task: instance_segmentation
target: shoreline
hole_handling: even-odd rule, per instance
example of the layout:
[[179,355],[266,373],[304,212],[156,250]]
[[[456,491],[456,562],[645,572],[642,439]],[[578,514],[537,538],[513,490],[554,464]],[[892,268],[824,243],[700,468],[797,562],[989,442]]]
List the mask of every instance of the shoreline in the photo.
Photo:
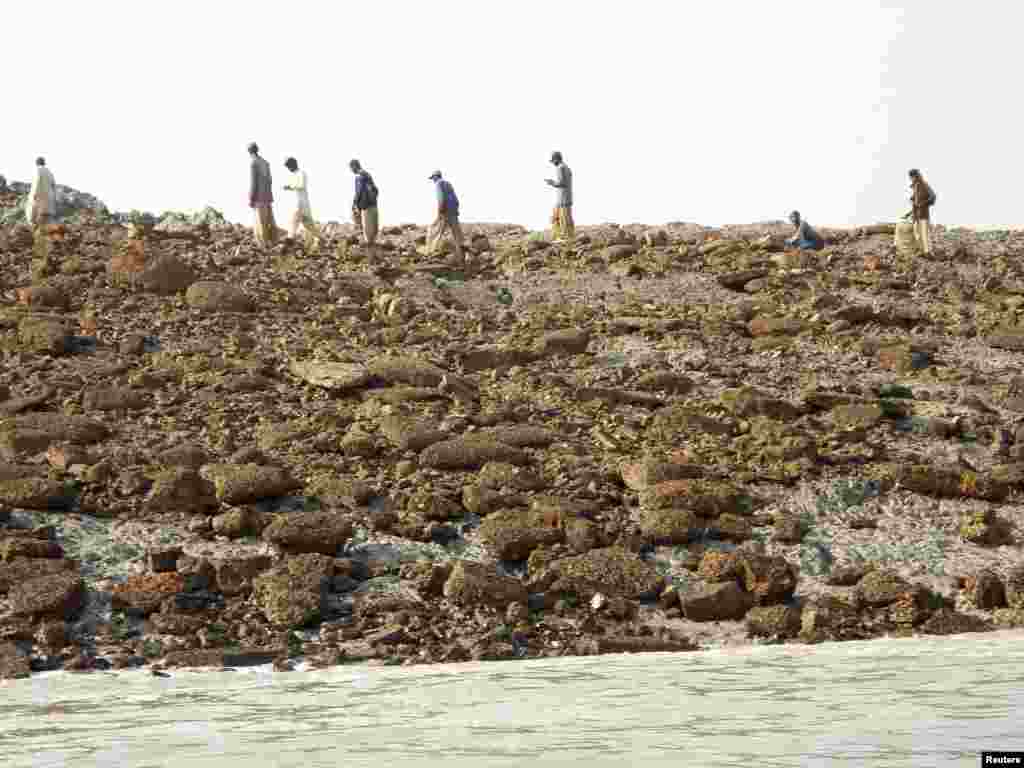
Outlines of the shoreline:
[[[456,675],[469,671],[485,671],[497,664],[525,664],[555,661],[551,656],[491,661],[473,661],[403,666],[399,665],[375,664],[368,660],[330,667],[312,667],[303,659],[297,659],[295,667],[285,672],[275,670],[272,664],[251,665],[232,667],[187,667],[161,671],[165,675],[155,676],[151,667],[114,670],[92,670],[84,673],[65,670],[55,670],[37,673],[23,680],[62,679],[67,676],[98,675],[117,678],[131,678],[184,679],[220,672],[279,677],[286,682],[306,673],[330,672],[341,668],[356,670],[402,669],[427,674],[442,673]],[[939,642],[975,642],[981,638],[994,642],[1013,642],[1024,640],[1024,629],[1004,629],[981,633],[965,633],[950,635],[887,636],[865,640],[843,641],[825,641],[813,644],[793,642],[746,643],[732,646],[708,647],[695,651],[678,652],[620,653],[603,654],[601,659],[613,663],[618,660],[649,656],[663,658],[687,655],[731,657],[751,656],[764,651],[772,650],[793,657],[811,656],[820,651],[827,653],[847,649],[851,653],[872,653],[867,649],[876,649],[887,644],[891,647],[928,640]],[[591,657],[579,655],[556,657],[559,662],[574,660],[582,661]],[[18,686],[18,680],[0,680],[0,688]]]
[[356,663],[396,665],[693,649],[717,641],[758,648],[749,638],[810,642],[865,639],[899,632],[927,636],[1024,628],[1024,505],[1020,494],[1024,471],[1024,378],[1017,380],[1024,335],[1016,324],[1024,235],[998,230],[996,238],[937,226],[932,261],[896,250],[892,225],[828,231],[824,253],[786,252],[787,225],[580,227],[572,249],[510,225],[466,225],[466,262],[422,254],[423,227],[385,227],[374,261],[346,224],[329,229],[316,244],[283,240],[265,253],[254,248],[248,229],[215,221],[128,227],[85,212],[36,236],[24,226],[0,227],[0,256],[10,277],[0,291],[0,451],[0,678],[77,668],[179,665],[252,650],[284,667]]

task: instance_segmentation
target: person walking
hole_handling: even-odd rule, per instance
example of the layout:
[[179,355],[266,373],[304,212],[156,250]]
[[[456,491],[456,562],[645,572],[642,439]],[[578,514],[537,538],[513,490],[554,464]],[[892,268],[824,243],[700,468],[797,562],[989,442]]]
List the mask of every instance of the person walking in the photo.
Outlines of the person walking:
[[26,217],[29,225],[33,227],[44,226],[49,223],[57,216],[57,186],[53,174],[47,167],[43,157],[37,157],[36,162],[36,175],[31,185],[29,194],[26,203]]
[[249,197],[249,205],[254,211],[254,236],[257,245],[261,247],[272,244],[276,238],[276,225],[273,212],[272,174],[269,163],[259,155],[259,149],[257,143],[249,143],[248,149],[251,159]]
[[910,201],[912,209],[903,217],[912,219],[915,240],[923,254],[931,255],[930,230],[930,208],[936,203],[936,196],[929,184],[925,181],[918,169],[914,168],[908,171],[911,187]]
[[793,247],[803,250],[822,250],[824,247],[824,241],[817,231],[812,228],[807,221],[802,219],[799,211],[793,211],[790,215],[790,221],[796,229],[794,236],[786,241],[787,246]]
[[320,237],[320,230],[312,215],[308,189],[308,176],[305,171],[300,170],[297,161],[294,157],[288,157],[284,164],[290,174],[289,183],[284,186],[284,190],[296,192],[296,208],[292,216],[290,231],[290,236],[294,239],[297,235],[299,227],[303,228],[307,246]]
[[379,226],[379,217],[377,204],[379,191],[371,175],[363,168],[357,159],[352,159],[349,165],[355,179],[355,188],[352,206],[352,218],[357,234],[361,235],[369,253],[373,254]]
[[555,150],[550,157],[550,161],[556,168],[556,179],[545,179],[548,185],[556,189],[556,198],[552,218],[552,237],[554,242],[559,242],[564,239],[571,243],[575,240],[575,227],[572,214],[573,197],[572,192],[572,172],[564,162],[561,152]]
[[464,261],[463,246],[463,236],[459,219],[459,200],[451,183],[443,178],[440,171],[434,171],[429,178],[435,184],[435,197],[437,205],[437,212],[436,217],[428,232],[427,249],[428,254],[433,255],[446,231],[451,230],[455,251],[455,260],[460,263]]

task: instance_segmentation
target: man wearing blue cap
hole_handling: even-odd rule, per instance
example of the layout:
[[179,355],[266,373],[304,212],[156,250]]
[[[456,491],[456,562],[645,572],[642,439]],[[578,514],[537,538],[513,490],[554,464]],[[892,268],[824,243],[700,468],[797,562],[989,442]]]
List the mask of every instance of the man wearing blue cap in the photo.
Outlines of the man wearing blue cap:
[[455,260],[459,262],[464,261],[463,247],[463,236],[459,219],[459,201],[450,182],[443,179],[440,171],[434,171],[429,178],[435,185],[435,190],[437,206],[437,215],[428,232],[427,251],[431,256],[447,230],[451,230],[455,251]]

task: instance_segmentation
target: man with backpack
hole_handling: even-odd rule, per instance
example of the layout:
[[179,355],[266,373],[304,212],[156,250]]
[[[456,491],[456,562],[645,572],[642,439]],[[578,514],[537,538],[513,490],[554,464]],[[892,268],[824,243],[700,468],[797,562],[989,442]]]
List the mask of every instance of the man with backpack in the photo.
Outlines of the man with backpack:
[[915,168],[910,170],[909,175],[911,186],[911,210],[903,218],[912,218],[915,238],[924,255],[931,255],[931,249],[929,228],[930,222],[930,208],[936,203],[936,196],[929,184],[924,180],[919,170]]
[[437,208],[437,214],[435,220],[429,229],[427,243],[427,252],[432,255],[447,230],[451,230],[455,251],[455,261],[464,262],[463,245],[463,236],[459,219],[459,201],[451,183],[443,179],[440,171],[434,171],[429,178],[435,185]]
[[352,205],[352,216],[356,231],[361,234],[368,249],[372,253],[374,249],[379,226],[379,217],[377,204],[379,192],[370,174],[362,168],[359,160],[353,159],[350,163],[350,168],[355,176],[355,192]]

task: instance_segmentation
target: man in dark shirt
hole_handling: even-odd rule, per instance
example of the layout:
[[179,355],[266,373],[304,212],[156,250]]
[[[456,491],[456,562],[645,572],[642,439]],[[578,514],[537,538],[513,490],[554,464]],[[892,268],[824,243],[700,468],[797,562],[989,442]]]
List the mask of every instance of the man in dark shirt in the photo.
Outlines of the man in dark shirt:
[[824,242],[820,235],[806,221],[801,219],[799,211],[793,211],[790,215],[790,220],[796,229],[794,237],[786,241],[787,245],[798,248],[801,250],[822,250],[824,247]]
[[572,172],[565,163],[561,152],[556,151],[551,154],[550,161],[556,168],[556,179],[545,179],[548,185],[556,189],[556,198],[552,218],[553,241],[557,242],[564,239],[572,244],[575,238],[575,227],[572,214],[573,196]]
[[374,251],[379,225],[379,217],[377,204],[378,190],[370,174],[362,168],[359,160],[353,159],[350,163],[350,168],[355,176],[355,189],[352,207],[352,217],[357,233],[361,234],[371,255]]
[[254,235],[257,246],[271,245],[276,240],[276,224],[273,213],[272,177],[269,163],[259,155],[259,150],[256,143],[249,143],[248,150],[251,157],[250,174],[249,205],[254,211]]
[[437,206],[436,218],[428,230],[427,252],[433,254],[447,231],[451,231],[455,250],[454,259],[456,263],[464,263],[463,238],[459,217],[459,200],[451,183],[443,178],[440,171],[434,171],[429,178],[435,185],[435,198]]
[[907,216],[912,218],[915,238],[923,253],[927,255],[931,253],[930,234],[930,209],[935,203],[935,194],[931,187],[923,178],[918,169],[911,169],[908,173],[911,185],[911,210]]

